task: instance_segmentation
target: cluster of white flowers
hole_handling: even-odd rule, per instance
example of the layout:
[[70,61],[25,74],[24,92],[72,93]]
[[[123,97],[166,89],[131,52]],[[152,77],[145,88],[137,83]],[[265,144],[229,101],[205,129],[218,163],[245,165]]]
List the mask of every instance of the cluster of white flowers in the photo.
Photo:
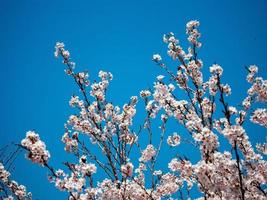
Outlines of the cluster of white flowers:
[[76,170],[81,171],[81,172],[84,176],[89,175],[95,174],[97,170],[97,166],[96,168],[95,164],[91,163],[87,163],[87,157],[83,155],[84,156],[81,156],[79,163],[81,164],[77,165],[76,166]]
[[157,186],[156,190],[160,197],[170,196],[178,191],[182,184],[178,178],[174,175],[170,173],[168,173],[163,175],[162,175],[160,180],[160,184]]
[[214,112],[216,108],[216,104],[206,97],[204,97],[201,103],[202,109],[203,114],[204,118],[208,118],[212,116],[210,115]]
[[197,61],[193,60],[188,63],[186,69],[186,74],[193,78],[194,83],[198,85],[198,86],[202,85],[203,81],[203,76],[201,71],[200,70],[203,64],[201,60],[198,59]]
[[66,164],[71,171],[71,174],[67,174],[62,170],[60,169],[55,172],[55,176],[54,177],[50,177],[50,182],[54,182],[56,187],[61,190],[67,191],[73,193],[79,192],[83,191],[84,187],[86,184],[86,177],[92,178],[91,177],[92,175],[96,173],[97,168],[96,168],[95,164],[91,163],[87,163],[87,159],[84,155],[79,159],[79,164],[74,165],[76,164],[66,163]]
[[[55,52],[54,53],[55,57],[59,57],[59,55],[62,49],[64,49],[65,46],[64,43],[60,42],[57,42],[55,46]],[[65,57],[67,53],[68,55],[67,54],[68,58],[69,56],[70,55],[68,51],[67,51],[63,54],[65,54]]]
[[[124,200],[125,199],[137,199],[144,200],[149,199],[160,200],[164,193],[159,190],[160,189],[159,187],[157,191],[153,191],[144,189],[144,185],[136,181],[138,180],[130,181],[132,180],[127,180],[124,182],[120,183],[115,183],[108,179],[106,179],[100,183],[98,183],[99,193],[98,191],[97,199],[103,200],[108,199]],[[169,181],[171,185],[171,181],[169,180]]]
[[151,96],[151,92],[148,90],[143,90],[140,92],[140,96],[143,98],[145,98]]
[[247,76],[247,80],[250,84],[251,83],[254,81],[255,77],[255,76],[258,72],[258,67],[256,65],[252,65],[248,68],[249,72]]
[[80,101],[78,96],[73,95],[70,100],[69,103],[69,104],[71,107],[75,107],[76,105],[80,107],[83,105],[83,101]]
[[233,126],[229,126],[225,127],[222,131],[222,134],[227,138],[233,147],[236,145],[238,145],[238,146],[244,155],[247,160],[257,160],[261,157],[259,155],[255,153],[249,141],[248,135],[246,133],[243,127],[239,125],[231,125]]
[[236,162],[233,160],[231,160],[231,155],[228,151],[223,154],[217,152],[214,155],[214,159],[212,163],[207,163],[203,161],[198,162],[194,167],[194,173],[196,174],[199,185],[200,190],[202,190],[206,195],[216,199],[219,195],[224,199],[228,198],[231,199],[238,199],[240,194],[239,189],[238,172],[236,166]]
[[185,54],[185,53],[182,48],[179,44],[179,40],[176,39],[173,32],[171,32],[167,34],[164,34],[163,39],[164,42],[168,44],[168,52],[167,50],[168,55],[174,59],[174,60],[178,58],[180,56],[184,56]]
[[122,176],[127,177],[131,177],[133,172],[133,164],[130,162],[129,162],[126,164],[121,166],[121,170]]
[[260,125],[267,127],[267,110],[265,109],[258,109],[254,111],[253,114],[250,119],[251,121]]
[[151,160],[153,156],[157,155],[156,154],[156,150],[153,145],[149,144],[150,145],[147,145],[146,149],[142,151],[142,154],[140,158],[139,159],[140,162],[146,162]]
[[113,79],[113,75],[109,72],[105,72],[101,71],[99,73],[99,77],[100,77],[102,81],[98,82],[100,83],[95,83],[91,85],[91,93],[90,91],[91,96],[95,97],[96,99],[100,101],[104,101],[105,99],[105,92],[108,86],[110,81]]
[[90,82],[89,79],[88,81],[89,76],[88,72],[80,72],[75,75],[76,77],[77,82],[81,84],[82,85],[89,86]]
[[267,80],[265,80],[261,77],[256,77],[254,81],[252,86],[251,87],[248,91],[249,96],[255,96],[256,100],[261,102],[265,102],[266,104],[267,100]]
[[162,59],[160,55],[158,54],[154,54],[152,58],[152,60],[154,60],[156,62],[160,62]]
[[178,146],[180,144],[180,140],[181,140],[180,136],[175,132],[172,134],[174,135],[168,136],[167,141],[168,145],[173,146],[171,147]]
[[[10,191],[4,191],[7,193],[3,197],[0,193],[0,197],[2,200],[2,198],[5,200],[13,200],[14,198],[15,197],[20,200],[31,200],[32,198],[32,197],[31,193],[26,191],[26,187],[24,185],[20,185],[15,181],[10,179],[10,174],[5,168],[3,164],[3,163],[0,162],[0,185],[1,183],[0,192],[4,192],[2,191],[8,189]],[[8,193],[12,193],[9,195],[7,195]]]
[[261,152],[262,154],[267,155],[267,143],[266,142],[264,143],[258,143],[256,146],[257,151]]
[[27,156],[27,158],[33,162],[38,164],[43,165],[47,163],[49,158],[50,158],[50,154],[48,150],[46,150],[46,146],[44,142],[40,140],[40,138],[38,134],[33,131],[28,131],[26,134],[26,138],[21,141],[21,145],[28,151]]
[[223,72],[223,70],[221,66],[217,64],[213,64],[210,68],[210,72],[213,74],[221,76]]
[[201,43],[198,40],[198,39],[201,35],[197,29],[197,28],[200,24],[199,21],[195,20],[191,20],[193,21],[189,21],[186,25],[186,32],[189,36],[188,37],[188,41],[190,42],[197,47],[201,47]]
[[77,140],[78,136],[78,132],[74,132],[70,138],[70,134],[68,130],[67,132],[65,132],[61,139],[62,142],[66,145],[65,147],[65,151],[70,152],[76,152],[78,147],[78,142]]
[[86,181],[84,177],[80,176],[81,175],[76,173],[72,173],[69,175],[65,174],[62,170],[57,170],[56,172],[57,176],[58,177],[54,179],[56,180],[50,179],[51,182],[55,182],[55,185],[59,190],[71,192],[77,191],[81,192],[83,188],[86,183]]

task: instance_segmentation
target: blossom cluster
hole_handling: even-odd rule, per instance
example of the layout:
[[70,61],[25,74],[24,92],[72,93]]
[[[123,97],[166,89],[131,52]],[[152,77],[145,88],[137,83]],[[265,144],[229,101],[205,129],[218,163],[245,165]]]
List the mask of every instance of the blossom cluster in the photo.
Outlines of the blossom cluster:
[[[23,185],[18,184],[18,183],[10,178],[11,173],[7,171],[4,166],[3,163],[0,162],[0,181],[1,185],[0,192],[1,193],[4,189],[5,194],[6,192],[6,197],[3,197],[4,200],[13,200],[14,198],[14,197],[20,200],[31,200],[32,198],[32,196],[30,192],[27,192],[26,187]],[[10,191],[6,191],[7,188]],[[2,196],[1,194],[0,194],[1,196],[0,196],[2,200]],[[11,193],[10,194],[10,195],[7,194]]]
[[174,135],[168,136],[167,141],[168,145],[172,146],[175,147],[173,146],[178,146],[180,144],[180,140],[181,140],[180,136],[175,132],[175,133],[172,134]]
[[267,142],[263,142],[265,143],[260,143],[256,144],[256,147],[257,151],[261,152],[262,154],[267,155]]
[[146,149],[142,151],[142,154],[139,160],[140,161],[146,162],[152,159],[154,155],[155,157],[156,153],[156,150],[153,145],[149,144],[150,145],[147,145]]
[[250,98],[254,98],[258,101],[266,103],[267,101],[267,80],[265,80],[261,77],[256,76],[256,75],[258,71],[258,67],[254,65],[253,65],[249,67],[249,73],[247,77],[247,81],[251,83],[253,83],[252,84],[251,88],[247,89],[249,90],[247,91]]
[[260,125],[267,127],[267,110],[265,109],[257,109],[257,111],[256,109],[251,117],[251,121]]
[[87,163],[87,157],[83,155],[79,160],[79,164],[65,163],[66,166],[71,170],[70,174],[65,173],[62,169],[56,170],[54,176],[50,176],[49,178],[50,182],[54,182],[56,187],[60,190],[65,191],[67,191],[71,193],[80,192],[82,191],[86,184],[86,180],[87,176],[90,180],[91,179],[93,174],[95,174],[97,170],[97,167],[92,163]]
[[40,138],[38,134],[33,131],[28,131],[26,134],[26,138],[21,141],[21,146],[28,150],[27,158],[33,162],[38,164],[43,165],[47,163],[50,156],[50,154],[48,150],[46,150],[46,146],[44,142],[40,140]]

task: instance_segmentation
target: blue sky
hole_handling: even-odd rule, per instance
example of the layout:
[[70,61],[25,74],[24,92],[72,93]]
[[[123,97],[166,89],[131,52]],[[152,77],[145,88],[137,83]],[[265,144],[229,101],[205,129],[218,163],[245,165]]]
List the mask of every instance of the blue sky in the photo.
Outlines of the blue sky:
[[[185,23],[194,18],[201,22],[200,30],[202,35],[203,46],[200,50],[199,57],[204,61],[204,71],[208,72],[208,67],[215,62],[221,64],[224,69],[224,80],[232,86],[233,95],[229,99],[235,104],[240,102],[245,95],[247,85],[245,80],[246,72],[243,66],[253,64],[260,66],[260,75],[266,78],[267,72],[266,48],[267,44],[266,14],[266,1],[262,0],[214,1],[171,0],[167,1],[153,0],[143,0],[127,1],[123,0],[103,1],[92,0],[88,1],[50,1],[26,0],[22,1],[6,0],[0,0],[0,22],[1,26],[0,39],[1,77],[0,82],[1,97],[0,102],[1,108],[0,145],[13,141],[18,141],[23,138],[27,130],[35,129],[46,143],[52,155],[51,162],[59,167],[61,162],[66,158],[60,139],[64,130],[63,125],[69,115],[74,112],[68,107],[68,100],[73,93],[78,94],[78,90],[70,78],[63,73],[64,66],[53,57],[54,46],[57,41],[63,41],[71,53],[73,59],[77,64],[77,68],[81,70],[88,69],[93,80],[100,69],[110,71],[115,75],[108,94],[114,104],[122,105],[133,95],[138,95],[140,90],[152,86],[156,76],[164,73],[151,60],[152,54],[159,53],[171,64],[174,70],[177,63],[171,62],[166,53],[167,46],[162,42],[162,34],[173,31],[186,49],[187,43],[185,33]],[[13,177],[30,188],[34,197],[42,200],[61,198],[65,195],[57,191],[46,179],[46,170],[31,164],[21,156],[18,160]],[[263,140],[267,131],[253,125],[247,127],[254,145],[258,140]]]

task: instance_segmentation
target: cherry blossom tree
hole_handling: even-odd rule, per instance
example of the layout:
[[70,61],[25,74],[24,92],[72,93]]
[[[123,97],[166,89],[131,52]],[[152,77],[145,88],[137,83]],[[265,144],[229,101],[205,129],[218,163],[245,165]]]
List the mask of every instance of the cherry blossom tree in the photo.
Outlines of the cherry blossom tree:
[[[66,152],[75,156],[77,162],[64,162],[63,169],[56,169],[49,164],[50,154],[40,137],[35,131],[29,131],[18,146],[26,151],[26,157],[32,162],[46,168],[49,172],[48,180],[60,190],[68,193],[68,199],[73,200],[102,199],[140,200],[177,199],[192,199],[192,194],[197,192],[199,196],[198,200],[250,199],[263,200],[267,199],[267,164],[263,157],[267,154],[267,143],[260,143],[254,148],[244,127],[244,123],[254,123],[260,126],[267,127],[267,112],[265,104],[267,100],[267,81],[258,75],[258,66],[252,65],[246,68],[248,72],[247,81],[252,85],[247,91],[247,95],[239,107],[232,105],[226,100],[231,93],[231,86],[223,81],[223,69],[218,63],[210,66],[210,74],[205,77],[202,72],[203,63],[198,57],[198,51],[201,46],[198,21],[189,21],[186,26],[186,32],[190,47],[184,51],[179,41],[172,32],[164,35],[163,40],[167,45],[167,54],[175,61],[175,66],[179,63],[175,71],[165,63],[159,54],[153,55],[152,59],[164,72],[169,77],[168,81],[163,75],[159,75],[154,83],[153,88],[145,89],[140,92],[140,99],[144,102],[145,112],[144,121],[139,128],[133,122],[139,97],[134,96],[121,108],[111,103],[106,97],[106,92],[113,77],[110,72],[99,71],[99,81],[90,82],[88,72],[75,72],[75,64],[72,60],[69,52],[63,43],[58,42],[55,47],[55,57],[63,59],[66,74],[71,77],[79,89],[80,95],[73,95],[69,102],[70,106],[76,109],[76,114],[70,115],[64,126],[65,132],[62,137]],[[171,148],[176,148],[182,143],[188,143],[200,153],[199,160],[195,162],[186,157],[175,154],[169,162],[165,163],[169,170],[157,169],[162,147],[167,145]],[[175,120],[179,126],[187,130],[190,139],[183,138],[177,131],[170,134],[166,130],[168,120]],[[1,183],[9,185],[9,174],[0,164],[0,173]],[[153,131],[152,122],[157,118],[160,122],[160,134]],[[229,147],[222,150],[220,146],[221,137],[228,141]],[[21,194],[15,193],[19,199],[30,198],[23,188]],[[94,180],[97,173],[103,174],[106,178]],[[103,154],[96,154],[94,149],[98,149]],[[143,132],[148,132],[145,138]]]

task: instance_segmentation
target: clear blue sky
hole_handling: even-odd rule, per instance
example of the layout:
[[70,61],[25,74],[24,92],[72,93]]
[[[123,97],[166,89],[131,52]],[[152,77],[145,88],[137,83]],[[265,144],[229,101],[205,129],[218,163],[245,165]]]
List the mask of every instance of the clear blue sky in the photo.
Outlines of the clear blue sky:
[[[166,47],[162,40],[162,34],[173,31],[186,48],[185,23],[192,19],[200,20],[203,46],[200,51],[199,55],[203,61],[206,72],[210,65],[216,62],[224,66],[224,79],[232,85],[233,95],[230,99],[235,103],[239,103],[245,95],[247,85],[245,79],[246,73],[244,65],[257,64],[260,68],[260,74],[266,78],[267,72],[266,48],[267,44],[266,1],[262,0],[214,1],[215,0],[197,1],[188,0],[184,1],[175,0],[163,1],[158,0],[110,1],[93,0],[87,1],[50,1],[26,0],[22,1],[6,0],[0,0],[0,47],[1,73],[0,86],[1,96],[0,100],[1,110],[0,145],[12,141],[18,141],[23,138],[27,130],[34,129],[40,133],[41,137],[47,144],[52,156],[51,161],[56,167],[60,167],[60,163],[66,158],[60,139],[64,130],[63,125],[69,114],[73,113],[68,104],[69,97],[74,93],[78,95],[78,91],[71,79],[65,75],[63,71],[64,67],[53,55],[55,41],[63,41],[71,53],[73,59],[77,64],[78,69],[88,69],[91,77],[95,78],[99,69],[111,71],[114,76],[109,92],[110,99],[113,103],[121,105],[127,101],[131,95],[138,95],[140,90],[152,85],[156,75],[163,73],[151,60],[152,54],[159,53],[168,60],[166,53]],[[33,197],[40,199],[60,199],[66,196],[56,190],[53,185],[48,183],[46,176],[46,170],[32,164],[21,156],[17,163],[14,178],[28,187],[33,193]],[[257,126],[248,126],[249,134],[254,144],[266,136],[266,130],[261,129]],[[177,63],[173,63],[173,70]]]

